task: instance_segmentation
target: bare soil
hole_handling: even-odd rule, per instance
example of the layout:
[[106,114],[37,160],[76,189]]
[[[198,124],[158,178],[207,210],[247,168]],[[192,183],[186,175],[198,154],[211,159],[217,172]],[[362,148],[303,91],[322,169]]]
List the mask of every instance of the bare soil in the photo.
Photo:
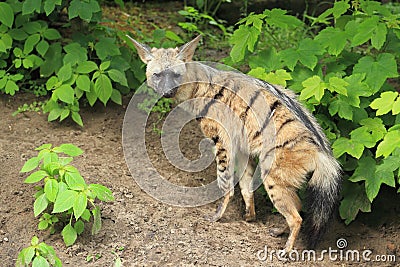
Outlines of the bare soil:
[[[80,128],[71,121],[48,123],[46,115],[34,113],[19,114],[15,117],[11,116],[18,106],[33,101],[32,95],[22,94],[16,98],[0,95],[1,128],[0,141],[0,252],[1,266],[13,266],[20,250],[28,245],[33,235],[39,236],[40,240],[54,246],[65,266],[112,266],[117,254],[125,266],[293,266],[305,265],[302,261],[285,263],[276,259],[263,261],[258,260],[256,253],[267,246],[269,251],[283,248],[287,235],[277,238],[271,237],[268,233],[268,228],[282,226],[285,222],[281,215],[271,212],[272,207],[261,193],[256,193],[257,220],[250,224],[241,219],[245,207],[238,191],[220,222],[210,223],[202,218],[215,211],[215,203],[196,208],[183,208],[166,205],[152,198],[140,189],[129,172],[124,159],[121,141],[121,132],[124,113],[130,98],[125,98],[123,106],[111,105],[106,108],[98,104],[92,109],[84,108],[81,113],[86,127]],[[34,155],[33,149],[44,143],[52,143],[56,145],[63,143],[72,143],[82,148],[86,152],[75,160],[75,165],[89,183],[101,183],[111,188],[116,199],[113,203],[101,203],[103,227],[99,234],[92,236],[88,228],[73,246],[66,248],[59,233],[51,235],[47,232],[37,230],[38,219],[33,216],[34,187],[23,183],[26,175],[18,173],[26,159]],[[318,249],[337,249],[336,242],[338,238],[345,238],[348,243],[347,249],[372,250],[372,256],[394,254],[399,260],[400,226],[398,213],[386,213],[387,216],[382,215],[377,226],[369,226],[360,221],[354,222],[348,227],[338,220],[334,222]],[[150,157],[156,162],[157,169],[177,183],[193,186],[214,181],[215,165],[200,173],[193,174],[180,171],[171,166],[163,156],[158,135],[151,130],[152,125],[148,126],[147,146]],[[196,123],[188,123],[181,136],[182,147],[187,155],[198,153],[198,142],[203,137]],[[326,258],[323,262],[307,262],[307,266],[345,266],[359,263],[344,261],[332,261]],[[398,266],[398,263],[380,263],[379,266]],[[298,249],[305,249],[300,238],[296,244]],[[374,266],[378,263],[363,261],[361,265]]]

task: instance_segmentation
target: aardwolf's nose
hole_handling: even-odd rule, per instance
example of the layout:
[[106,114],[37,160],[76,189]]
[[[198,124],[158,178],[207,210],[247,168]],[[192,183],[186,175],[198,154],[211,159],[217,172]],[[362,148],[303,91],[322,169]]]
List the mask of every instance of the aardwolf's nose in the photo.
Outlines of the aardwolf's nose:
[[178,88],[179,87],[175,87],[171,89],[167,92],[163,94],[163,97],[167,98],[171,98],[174,97]]

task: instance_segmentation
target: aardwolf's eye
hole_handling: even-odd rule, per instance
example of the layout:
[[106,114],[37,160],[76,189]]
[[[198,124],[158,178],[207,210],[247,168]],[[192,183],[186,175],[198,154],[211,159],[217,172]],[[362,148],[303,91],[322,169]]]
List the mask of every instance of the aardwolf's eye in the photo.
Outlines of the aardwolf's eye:
[[152,75],[156,78],[160,78],[161,77],[161,73],[155,73]]

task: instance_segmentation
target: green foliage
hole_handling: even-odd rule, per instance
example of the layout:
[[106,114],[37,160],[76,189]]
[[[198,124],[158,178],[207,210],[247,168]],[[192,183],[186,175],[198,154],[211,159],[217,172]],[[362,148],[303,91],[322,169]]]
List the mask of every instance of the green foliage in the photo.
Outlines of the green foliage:
[[36,267],[40,267],[51,266],[62,267],[62,262],[56,255],[54,248],[50,246],[43,242],[39,243],[39,239],[35,236],[31,239],[31,246],[22,249],[18,256],[16,264],[17,267],[29,266]]
[[215,19],[213,16],[206,13],[201,12],[195,8],[190,6],[185,6],[184,10],[177,11],[178,13],[186,19],[185,22],[179,22],[178,25],[179,26],[186,31],[191,35],[195,33],[203,35],[207,35],[212,38],[216,38],[208,32],[203,32],[202,29],[204,29],[206,25],[210,25],[215,26],[222,32],[224,36],[230,35],[229,30],[224,25],[224,21]]
[[22,106],[18,107],[17,111],[13,112],[12,116],[15,116],[21,113],[30,112],[36,112],[38,113],[42,111],[44,106],[46,104],[40,101],[33,101],[32,103],[28,105],[27,103],[23,104]]
[[[400,121],[400,85],[398,81],[398,65],[400,57],[400,14],[387,6],[375,1],[338,1],[318,17],[306,17],[312,22],[312,26],[308,26],[303,22],[279,9],[267,10],[260,14],[252,14],[238,22],[238,28],[233,34],[229,42],[233,45],[228,63],[240,66],[247,64],[250,69],[249,74],[272,83],[286,85],[300,94],[299,98],[307,107],[316,112],[316,116],[332,143],[333,153],[341,162],[346,172],[340,214],[347,224],[356,218],[359,211],[366,212],[371,211],[371,204],[378,195],[383,184],[392,187],[399,188],[400,148],[400,129],[397,125]],[[293,32],[293,36],[301,37],[292,41],[288,40],[279,44],[288,29]],[[277,32],[277,28],[284,29]]]
[[98,184],[87,184],[76,168],[70,164],[74,157],[81,155],[84,152],[79,148],[71,144],[63,144],[58,147],[54,147],[50,144],[45,144],[35,149],[39,151],[37,156],[29,159],[24,165],[20,171],[24,173],[29,172],[38,168],[38,170],[32,173],[25,179],[25,183],[31,184],[40,182],[41,186],[36,186],[37,191],[35,195],[34,210],[34,216],[36,217],[42,214],[39,220],[38,229],[43,230],[49,229],[51,233],[55,233],[54,226],[56,223],[61,222],[65,224],[61,234],[66,245],[69,246],[75,242],[78,235],[82,233],[84,229],[84,222],[89,222],[93,216],[92,234],[98,233],[101,228],[101,215],[99,206],[95,202],[96,198],[102,201],[113,201],[114,198],[111,191],[105,186]]
[[[105,105],[110,101],[120,104],[122,103],[121,93],[127,93],[132,88],[138,87],[144,80],[144,71],[137,57],[132,50],[119,45],[118,41],[125,33],[110,29],[105,26],[100,26],[101,16],[101,9],[97,0],[74,0],[70,1],[52,0],[45,0],[41,1],[29,0],[21,2],[9,0],[0,4],[0,92],[11,95],[22,89],[41,96],[47,94],[52,95],[43,110],[49,113],[48,120],[52,121],[57,119],[61,121],[69,117],[82,127],[83,122],[79,112],[81,103],[93,106],[98,100]],[[63,10],[68,10],[68,21],[61,21]],[[70,25],[77,30],[70,33],[64,29]],[[51,26],[55,24],[61,25],[56,29]]]

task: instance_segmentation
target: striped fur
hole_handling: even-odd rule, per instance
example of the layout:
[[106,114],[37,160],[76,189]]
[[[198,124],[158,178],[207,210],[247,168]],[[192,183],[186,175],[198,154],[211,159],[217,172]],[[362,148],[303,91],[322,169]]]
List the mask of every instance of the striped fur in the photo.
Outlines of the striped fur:
[[[254,158],[258,157],[263,184],[274,206],[285,218],[291,231],[285,247],[286,251],[292,250],[303,220],[300,215],[301,203],[296,191],[307,182],[308,202],[308,216],[305,221],[305,229],[309,231],[309,247],[315,246],[324,230],[337,202],[340,183],[340,166],[332,155],[329,143],[313,116],[298,102],[291,91],[259,80],[235,71],[226,71],[191,61],[200,36],[180,48],[170,49],[151,49],[132,39],[140,57],[147,65],[147,84],[164,97],[173,97],[179,101],[194,99],[200,99],[200,104],[193,105],[192,111],[199,116],[200,125],[204,134],[215,142],[218,186],[225,192],[225,196],[215,214],[210,217],[211,222],[221,218],[232,195],[235,183],[234,172],[235,163],[243,166],[243,174],[240,178],[239,183],[246,206],[245,219],[250,222],[255,219],[254,197],[252,185],[255,168]],[[279,235],[284,231],[280,229],[272,229],[272,234]],[[309,173],[313,173],[310,180],[306,181]]]

